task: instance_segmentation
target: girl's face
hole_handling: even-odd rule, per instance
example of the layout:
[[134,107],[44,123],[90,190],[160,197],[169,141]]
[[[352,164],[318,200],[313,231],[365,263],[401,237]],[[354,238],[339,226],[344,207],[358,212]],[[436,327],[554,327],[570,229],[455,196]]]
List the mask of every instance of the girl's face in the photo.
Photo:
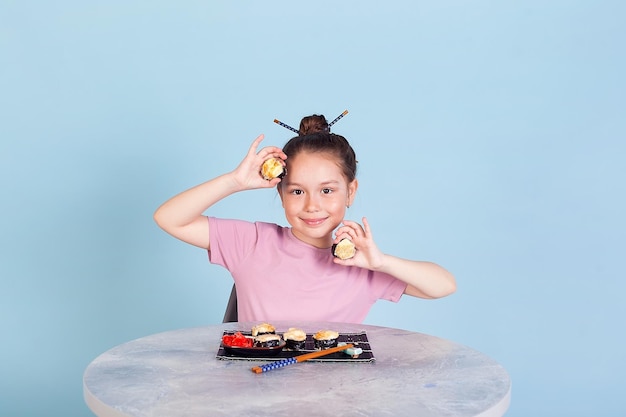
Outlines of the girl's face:
[[331,246],[333,240],[332,233],[343,220],[347,206],[351,205],[358,185],[357,180],[348,183],[341,170],[335,158],[327,153],[318,153],[303,152],[289,158],[287,174],[278,188],[287,220],[292,227],[293,234],[300,240],[319,248],[327,248]]

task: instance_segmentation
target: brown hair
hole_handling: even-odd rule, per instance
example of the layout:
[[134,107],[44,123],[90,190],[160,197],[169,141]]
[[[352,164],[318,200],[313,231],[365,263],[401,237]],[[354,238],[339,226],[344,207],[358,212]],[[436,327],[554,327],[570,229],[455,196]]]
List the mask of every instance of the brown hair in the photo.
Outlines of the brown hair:
[[308,116],[302,118],[300,123],[299,132],[300,135],[305,135],[316,132],[329,132],[329,126],[325,116],[315,114]]
[[337,161],[344,175],[348,182],[352,182],[356,177],[357,162],[355,153],[352,147],[344,137],[339,135],[326,132],[318,132],[309,134],[297,136],[289,140],[283,148],[283,152],[287,155],[287,172],[289,172],[289,160],[302,152],[321,153],[326,153],[334,157]]

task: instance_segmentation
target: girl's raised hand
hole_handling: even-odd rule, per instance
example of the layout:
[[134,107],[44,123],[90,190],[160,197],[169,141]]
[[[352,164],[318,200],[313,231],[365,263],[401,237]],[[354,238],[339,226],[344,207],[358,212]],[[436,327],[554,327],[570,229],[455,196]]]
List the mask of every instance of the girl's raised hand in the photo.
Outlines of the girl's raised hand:
[[336,237],[333,243],[337,243],[344,238],[348,238],[353,242],[357,249],[356,253],[354,257],[346,260],[342,260],[338,258],[334,258],[335,263],[343,265],[351,265],[373,270],[380,268],[383,262],[384,254],[378,248],[374,241],[368,221],[363,216],[363,226],[354,221],[344,220],[341,226],[335,232]]
[[241,190],[264,188],[271,188],[277,185],[282,179],[276,178],[269,181],[264,179],[261,174],[261,168],[263,163],[268,159],[274,157],[279,159],[284,162],[287,157],[281,148],[273,146],[264,147],[257,152],[258,147],[264,138],[262,133],[253,141],[246,156],[236,169],[232,173],[236,182]]

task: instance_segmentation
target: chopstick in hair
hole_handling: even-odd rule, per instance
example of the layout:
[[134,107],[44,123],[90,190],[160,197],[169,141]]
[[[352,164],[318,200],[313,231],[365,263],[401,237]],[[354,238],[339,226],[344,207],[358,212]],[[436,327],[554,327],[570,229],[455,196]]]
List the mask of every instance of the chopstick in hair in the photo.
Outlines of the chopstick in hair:
[[298,134],[300,133],[299,130],[296,129],[282,122],[277,119],[274,119],[274,122],[285,128],[286,128]]
[[329,128],[339,120],[347,114],[348,114],[348,110],[344,110],[344,112],[343,112],[331,122],[328,125]]

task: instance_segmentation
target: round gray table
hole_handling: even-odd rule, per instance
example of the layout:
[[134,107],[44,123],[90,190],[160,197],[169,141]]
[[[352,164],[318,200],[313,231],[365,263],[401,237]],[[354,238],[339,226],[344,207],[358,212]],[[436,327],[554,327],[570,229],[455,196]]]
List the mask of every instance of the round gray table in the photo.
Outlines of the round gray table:
[[140,417],[273,416],[428,416],[488,417],[504,415],[510,404],[511,381],[505,369],[491,358],[471,348],[437,337],[399,329],[358,324],[306,322],[302,323],[279,323],[274,323],[279,332],[295,326],[312,333],[322,329],[332,329],[342,332],[366,332],[376,361],[369,363],[303,362],[259,374],[252,372],[250,367],[264,363],[235,360],[219,360],[216,356],[224,330],[250,330],[255,323],[231,323],[170,331],[147,336],[115,347],[93,360],[85,370],[83,380],[84,398],[89,408],[99,417]]

